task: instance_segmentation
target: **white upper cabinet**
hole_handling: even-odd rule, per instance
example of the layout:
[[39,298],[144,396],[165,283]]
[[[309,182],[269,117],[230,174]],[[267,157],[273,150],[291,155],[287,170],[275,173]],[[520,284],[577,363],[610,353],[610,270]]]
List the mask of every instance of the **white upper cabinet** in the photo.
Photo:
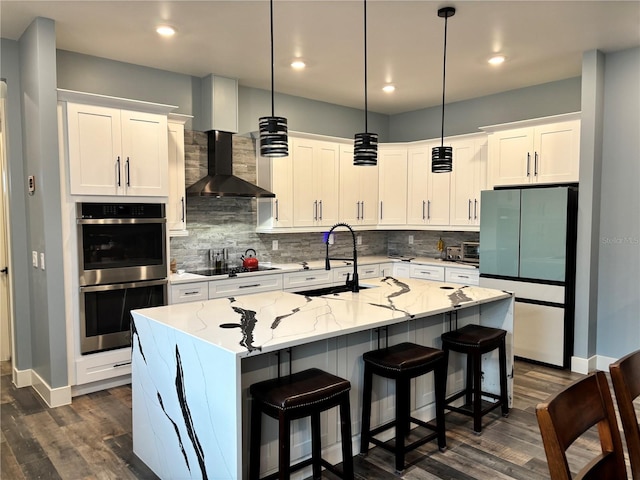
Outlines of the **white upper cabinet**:
[[376,225],[378,216],[378,166],[353,166],[353,159],[354,150],[352,145],[340,145],[339,193],[339,221],[354,225]]
[[[70,194],[86,195],[168,196],[168,179],[168,145],[167,112],[174,107],[59,90],[61,100],[76,99],[89,100],[87,103],[66,102],[66,122],[70,188]],[[129,104],[150,106],[151,112],[133,110],[116,107]],[[116,108],[104,104],[115,103]],[[100,104],[88,103],[93,99]],[[156,113],[159,109],[167,113]]]
[[449,225],[450,203],[449,197],[451,173],[431,173],[431,149],[436,145],[435,141],[412,146],[408,147],[408,171],[407,184],[408,188],[407,201],[407,224],[419,226],[423,225],[444,226]]
[[293,163],[293,222],[295,227],[305,227],[328,226],[338,223],[338,197],[339,147],[337,143],[313,139],[293,137],[290,153]]
[[259,186],[275,194],[275,198],[257,198],[258,228],[267,231],[273,229],[293,227],[293,179],[292,140],[290,136],[289,141],[289,156],[285,157],[271,158],[260,156],[260,150],[259,141],[256,142],[257,156],[257,182]]
[[[558,120],[567,116],[567,120],[545,122],[543,118],[537,121],[519,122],[511,125],[511,129],[505,125],[501,126],[485,127],[485,130],[492,132],[489,136],[489,186],[506,186],[536,183],[541,184],[579,182],[579,158],[580,120],[573,114],[564,116],[552,117]],[[529,125],[533,122],[539,124]]]
[[186,121],[190,117],[182,115],[170,115],[168,122],[168,172],[169,193],[167,203],[167,228],[170,236],[186,235],[186,208],[185,185],[185,160],[184,137],[184,125]]
[[379,145],[378,156],[379,180],[379,202],[378,225],[405,225],[407,221],[407,147],[400,145],[389,144],[385,145]]
[[451,188],[450,197],[451,201],[450,218],[450,225],[458,227],[474,226],[479,228],[480,220],[480,191],[486,187],[486,171],[487,159],[486,155],[487,149],[486,136],[479,136],[460,137],[447,140],[453,151],[453,167],[451,175]]

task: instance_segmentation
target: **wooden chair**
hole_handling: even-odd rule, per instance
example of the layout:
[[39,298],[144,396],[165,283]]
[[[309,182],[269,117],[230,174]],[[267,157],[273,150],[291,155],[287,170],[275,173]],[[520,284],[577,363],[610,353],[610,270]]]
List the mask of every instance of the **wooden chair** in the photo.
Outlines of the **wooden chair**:
[[[623,480],[627,478],[623,449],[612,398],[605,373],[601,371],[596,371],[575,382],[537,406],[536,413],[548,463],[551,480],[568,480],[572,478],[588,480]],[[597,424],[602,451],[579,471],[576,477],[572,477],[565,452],[573,442],[588,430]]]
[[640,350],[627,355],[609,366],[612,381],[626,440],[630,461],[633,480],[640,480],[640,428],[634,406],[633,402],[640,396]]

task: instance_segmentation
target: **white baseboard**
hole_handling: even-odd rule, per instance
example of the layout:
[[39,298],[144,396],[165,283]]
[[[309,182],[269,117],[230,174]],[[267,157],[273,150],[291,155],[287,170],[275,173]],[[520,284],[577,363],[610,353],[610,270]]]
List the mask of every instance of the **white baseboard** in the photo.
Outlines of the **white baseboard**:
[[597,369],[602,371],[609,372],[609,365],[615,362],[619,359],[617,358],[607,357],[599,355],[598,357],[597,355]]
[[51,388],[36,372],[31,369],[27,370],[18,370],[13,368],[13,383],[19,388],[31,386],[45,402],[50,408],[71,404],[71,387],[67,386],[55,388]]
[[[584,358],[572,356],[571,361],[571,371],[576,373],[587,374],[597,369],[602,370],[608,371],[608,364],[616,360],[603,356],[595,355],[588,358]],[[604,368],[601,366],[604,365]]]
[[71,395],[74,397],[107,389],[128,384],[131,384],[131,374],[118,377],[75,386],[71,387]]

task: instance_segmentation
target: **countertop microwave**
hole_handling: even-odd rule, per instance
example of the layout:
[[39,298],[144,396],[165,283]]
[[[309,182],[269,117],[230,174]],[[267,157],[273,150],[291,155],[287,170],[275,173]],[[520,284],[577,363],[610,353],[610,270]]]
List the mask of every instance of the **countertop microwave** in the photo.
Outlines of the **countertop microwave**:
[[479,242],[462,242],[461,251],[461,260],[464,262],[475,263],[479,263]]

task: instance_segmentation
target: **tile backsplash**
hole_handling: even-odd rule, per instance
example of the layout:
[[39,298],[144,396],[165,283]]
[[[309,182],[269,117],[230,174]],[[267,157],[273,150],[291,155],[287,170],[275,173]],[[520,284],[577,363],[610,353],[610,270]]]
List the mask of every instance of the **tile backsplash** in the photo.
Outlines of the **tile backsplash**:
[[[210,249],[229,248],[230,263],[240,262],[240,257],[248,247],[255,249],[260,262],[291,263],[323,259],[326,251],[322,233],[259,234],[255,232],[257,207],[255,198],[187,197],[186,211],[188,236],[170,238],[170,257],[176,259],[178,268],[192,270],[208,266],[208,253]],[[362,244],[357,247],[359,256],[376,255],[398,255],[438,257],[437,244],[441,237],[447,246],[458,245],[463,241],[478,241],[479,232],[402,231],[360,231],[356,234],[362,237]],[[185,131],[185,174],[187,187],[207,174],[207,136],[205,132]],[[249,137],[233,136],[233,173],[250,182],[256,182],[255,141]],[[330,256],[352,256],[352,239],[348,230],[336,230],[335,244],[330,247]],[[278,250],[272,251],[272,240],[278,240]],[[413,245],[408,244],[408,235],[413,235]]]

